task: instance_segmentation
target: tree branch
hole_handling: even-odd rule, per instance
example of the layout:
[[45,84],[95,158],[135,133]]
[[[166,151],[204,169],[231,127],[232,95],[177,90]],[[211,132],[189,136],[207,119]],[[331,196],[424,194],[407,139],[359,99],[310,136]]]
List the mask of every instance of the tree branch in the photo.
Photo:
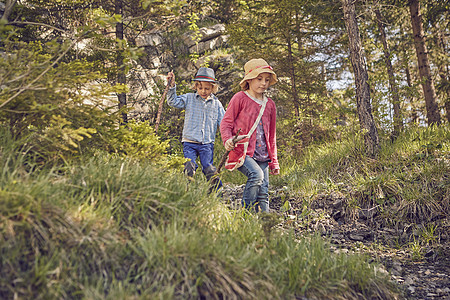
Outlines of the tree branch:
[[76,43],[78,43],[81,38],[74,40],[70,46],[49,66],[38,76],[25,87],[21,88],[18,92],[5,101],[4,103],[0,104],[0,108],[4,107],[5,105],[14,99],[18,96],[23,92],[31,88],[33,84],[43,77],[46,73],[58,63],[68,52]]

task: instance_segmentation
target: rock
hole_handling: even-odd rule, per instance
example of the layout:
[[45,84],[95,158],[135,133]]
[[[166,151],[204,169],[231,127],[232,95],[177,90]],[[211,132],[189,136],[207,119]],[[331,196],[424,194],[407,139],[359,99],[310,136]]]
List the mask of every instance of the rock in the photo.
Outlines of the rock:
[[341,199],[337,199],[332,203],[332,207],[336,209],[337,208],[341,208],[343,205],[343,200]]
[[410,277],[407,277],[404,282],[405,283],[403,284],[410,285],[414,284],[414,280]]
[[343,238],[344,236],[341,234],[332,234],[331,238],[334,240],[339,240]]
[[398,261],[395,261],[392,266],[392,274],[399,276],[403,275],[402,274],[403,269],[401,265]]
[[382,266],[380,266],[375,269],[376,271],[377,272],[387,275],[389,274],[387,270]]
[[182,36],[182,38],[185,44],[189,47],[195,46],[195,42],[193,38],[194,34],[198,34],[199,38],[199,43],[207,41],[216,38],[221,35],[225,32],[225,25],[223,24],[218,24],[208,27],[204,27],[199,29],[198,32],[194,32],[190,31],[186,33]]
[[375,209],[363,209],[359,210],[359,217],[365,220],[373,219],[377,214],[378,211]]
[[147,34],[142,34],[137,37],[136,40],[136,45],[139,47],[156,47],[162,45],[164,41],[160,33],[145,33]]
[[344,253],[345,254],[349,252],[349,250],[345,248],[341,248],[343,249],[338,249],[334,252],[337,253]]
[[333,218],[337,221],[343,217],[344,213],[341,211],[334,211],[332,215]]
[[197,53],[204,53],[204,52],[216,49],[224,45],[228,40],[228,36],[217,36],[219,37],[213,39],[202,42],[197,43],[199,44],[194,44],[193,46],[189,47],[189,52],[190,54]]
[[351,240],[358,241],[362,241],[364,240],[364,236],[356,234],[350,234],[349,237]]

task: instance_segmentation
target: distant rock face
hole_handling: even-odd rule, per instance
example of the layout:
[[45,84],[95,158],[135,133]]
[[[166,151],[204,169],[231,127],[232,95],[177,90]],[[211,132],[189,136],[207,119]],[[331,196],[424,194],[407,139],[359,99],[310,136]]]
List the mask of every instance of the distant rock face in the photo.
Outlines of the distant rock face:
[[136,40],[136,45],[139,47],[157,47],[163,44],[163,37],[158,33],[149,33],[147,34],[143,34],[139,36],[138,37]]
[[[194,46],[196,44],[194,40],[194,34],[199,36],[199,43],[203,43],[209,41],[214,40],[218,38],[223,37],[225,33],[225,25],[221,24],[217,24],[210,27],[208,27],[200,28],[197,33],[189,32],[182,35],[182,38],[185,44],[190,48]],[[213,49],[208,49],[211,50]]]
[[[227,43],[229,37],[226,33],[224,24],[216,24],[211,26],[201,28],[196,32],[187,32],[179,36],[168,36],[163,32],[150,32],[139,35],[135,40],[136,46],[143,49],[145,53],[136,64],[136,68],[130,71],[127,80],[130,90],[128,97],[128,104],[133,107],[129,114],[133,118],[151,119],[155,116],[160,96],[164,88],[166,73],[172,70],[176,73],[177,83],[191,81],[199,67],[206,66],[214,69],[219,83],[219,90],[216,94],[225,106],[234,94],[241,75],[241,66],[235,67],[233,55],[227,52]],[[197,60],[189,60],[194,55]]]
[[202,42],[201,40],[198,44],[195,44],[189,48],[189,52],[190,54],[197,53],[204,53],[207,51],[213,50],[225,45],[228,39],[228,36],[218,36],[218,37],[208,40]]

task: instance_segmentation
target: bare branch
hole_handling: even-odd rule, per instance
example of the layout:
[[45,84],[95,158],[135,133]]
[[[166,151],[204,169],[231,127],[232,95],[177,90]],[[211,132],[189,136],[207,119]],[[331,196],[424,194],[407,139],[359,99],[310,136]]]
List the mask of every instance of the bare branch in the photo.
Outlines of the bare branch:
[[51,25],[42,23],[34,22],[26,22],[18,21],[14,21],[7,24],[12,25],[33,25],[47,27],[51,29],[65,33],[67,32],[67,31],[56,27]]

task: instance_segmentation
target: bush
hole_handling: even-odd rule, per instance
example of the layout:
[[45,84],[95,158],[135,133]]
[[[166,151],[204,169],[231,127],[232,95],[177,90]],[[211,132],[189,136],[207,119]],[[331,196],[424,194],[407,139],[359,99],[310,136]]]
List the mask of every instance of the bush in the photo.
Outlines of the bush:
[[3,32],[2,37],[3,48],[7,52],[0,56],[0,125],[7,126],[15,139],[29,137],[28,142],[29,148],[46,163],[61,159],[65,160],[88,144],[92,137],[99,140],[108,139],[110,130],[118,124],[118,113],[111,110],[112,102],[110,107],[103,104],[107,96],[114,92],[123,91],[123,86],[111,86],[104,81],[105,75],[92,71],[93,64],[83,60],[64,62],[62,58],[71,45],[64,44],[60,45],[54,41],[46,43],[34,42],[27,43],[17,41],[13,34],[7,35]]

